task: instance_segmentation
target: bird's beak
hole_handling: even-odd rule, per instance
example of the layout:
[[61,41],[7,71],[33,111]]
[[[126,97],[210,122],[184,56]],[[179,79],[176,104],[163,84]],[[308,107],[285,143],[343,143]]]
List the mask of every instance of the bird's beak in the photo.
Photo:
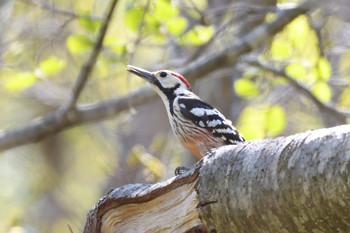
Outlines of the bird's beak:
[[154,83],[156,80],[156,78],[153,73],[148,71],[134,66],[128,65],[126,70],[142,78],[151,83]]

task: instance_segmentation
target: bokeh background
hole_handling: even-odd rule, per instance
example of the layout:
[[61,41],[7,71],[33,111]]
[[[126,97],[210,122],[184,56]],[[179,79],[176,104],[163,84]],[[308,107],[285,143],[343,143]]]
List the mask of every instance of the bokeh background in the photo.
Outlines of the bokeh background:
[[[130,183],[157,182],[172,177],[177,166],[194,164],[197,160],[180,146],[172,134],[164,106],[159,97],[135,108],[131,101],[128,109],[110,118],[87,124],[77,125],[32,144],[22,145],[0,152],[0,232],[20,233],[25,232],[71,232],[82,232],[88,210],[111,188]],[[225,68],[221,67],[192,84],[194,92],[213,105],[231,120],[248,140],[285,136],[312,129],[334,126],[347,123],[347,117],[337,117],[350,106],[350,5],[347,0],[313,1],[312,9],[305,15],[299,16],[281,31],[266,41],[265,45],[242,57],[237,62]],[[295,7],[298,1],[266,0],[119,0],[99,57],[80,98],[78,104],[94,103],[103,100],[127,96],[129,92],[145,85],[143,80],[126,72],[125,67],[130,64],[153,71],[161,69],[181,70],[193,61],[221,51],[258,26],[274,20],[276,14],[286,9]],[[51,113],[65,103],[79,71],[91,52],[109,2],[104,0],[0,0],[0,101],[1,105],[0,130],[10,130]],[[305,90],[290,83],[286,76],[300,83]],[[315,104],[315,98],[322,104]]]

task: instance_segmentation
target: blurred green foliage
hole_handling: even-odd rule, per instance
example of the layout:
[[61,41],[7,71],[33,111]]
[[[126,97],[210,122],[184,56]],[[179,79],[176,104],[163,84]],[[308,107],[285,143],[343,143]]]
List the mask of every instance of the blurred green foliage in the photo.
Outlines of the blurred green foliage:
[[26,88],[32,85],[37,79],[36,75],[34,73],[30,72],[23,72],[15,74],[13,77],[11,77],[6,83],[6,88],[11,91],[14,90],[20,90],[24,88]]
[[73,54],[74,54],[86,51],[92,48],[94,44],[92,40],[88,37],[84,35],[72,35],[67,38],[67,47],[69,51]]
[[[282,107],[277,105],[273,106],[264,105],[262,106],[249,106],[245,107],[241,113],[240,118],[238,122],[240,132],[244,135],[247,140],[263,138],[279,136],[285,128],[287,123],[286,114]],[[244,123],[249,121],[249,124]]]
[[[76,233],[81,231],[89,208],[112,187],[134,182],[155,182],[172,176],[175,168],[180,165],[195,163],[186,159],[187,155],[172,136],[163,106],[159,100],[158,108],[149,105],[135,109],[130,101],[130,109],[112,119],[72,128],[56,135],[49,136],[40,142],[11,149],[0,154],[0,232],[68,232],[67,223]],[[39,7],[29,1],[6,1],[0,8],[2,24],[0,75],[0,99],[3,112],[0,121],[0,129],[12,129],[52,112],[64,103],[80,69],[92,50],[102,23],[100,19],[109,1],[96,0],[60,1],[47,1],[55,8],[75,13],[77,17],[68,17],[56,11]],[[186,66],[189,56],[218,52],[225,45],[233,43],[238,39],[236,32],[241,27],[235,16],[235,8],[220,1],[214,3],[203,0],[183,0],[179,1],[159,0],[152,1],[140,0],[124,0],[119,2],[94,69],[78,103],[90,103],[126,95],[131,90],[145,85],[143,80],[128,76],[125,70],[127,64],[153,69],[176,69]],[[324,47],[320,47],[320,39],[308,16],[300,16],[266,43],[265,48],[256,55],[258,59],[280,68],[285,68],[286,73],[305,86],[323,103],[333,103],[342,108],[350,108],[350,49],[345,46],[333,52],[336,36],[341,34],[331,30],[342,32],[341,20],[330,17],[321,32]],[[234,122],[246,139],[259,139],[291,134],[310,129],[327,126],[312,102],[290,86],[286,80],[261,68],[245,64],[239,77],[230,76],[233,81],[229,88],[234,97],[225,102],[223,91],[210,87],[210,97],[218,96],[225,107],[239,113]],[[275,13],[266,13],[265,23],[275,20]]]

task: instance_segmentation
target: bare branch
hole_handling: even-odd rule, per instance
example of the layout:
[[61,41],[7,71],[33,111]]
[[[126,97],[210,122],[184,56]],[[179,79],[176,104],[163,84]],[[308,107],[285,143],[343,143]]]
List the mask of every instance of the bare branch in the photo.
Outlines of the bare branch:
[[[59,132],[73,124],[78,124],[80,123],[76,120],[80,118],[83,121],[82,117],[79,117],[79,110],[75,109],[75,104],[92,70],[102,47],[103,41],[115,7],[118,1],[119,0],[113,0],[107,10],[107,14],[99,33],[97,41],[87,62],[82,67],[72,90],[70,97],[65,105],[53,113],[46,116],[38,120],[35,120],[26,126],[15,129],[11,131],[6,131],[0,132],[0,150],[10,148],[19,145],[32,142],[39,140],[45,136],[50,134]],[[90,114],[84,116],[89,118]]]
[[[0,150],[8,149],[20,145],[37,141],[50,134],[56,133],[68,128],[74,126],[84,123],[103,119],[114,115],[129,108],[127,103],[131,102],[136,106],[146,103],[157,96],[148,88],[143,88],[137,91],[133,92],[128,96],[125,96],[118,99],[114,99],[84,106],[76,109],[72,108],[67,108],[63,111],[61,109],[53,113],[22,127],[16,129],[0,132]],[[191,81],[202,78],[211,72],[230,65],[232,66],[241,55],[245,54],[262,45],[296,17],[301,14],[306,13],[308,9],[303,3],[296,8],[280,11],[275,21],[261,25],[226,49],[217,53],[200,58],[183,68],[181,72]],[[73,90],[78,90],[70,102],[69,106],[74,105],[82,87],[82,83]]]
[[45,48],[51,44],[52,48],[54,43],[54,42],[69,24],[69,23],[73,21],[73,18],[68,18],[70,19],[65,20],[53,34],[54,35],[51,35],[49,39],[44,42],[37,51],[35,57],[35,61],[38,67],[40,57]]
[[118,1],[119,0],[113,0],[107,11],[108,11],[103,24],[101,28],[98,36],[97,41],[90,56],[88,60],[83,66],[81,69],[76,81],[72,89],[72,92],[70,97],[68,101],[64,107],[62,108],[66,109],[70,109],[74,107],[77,100],[78,99],[81,92],[86,83],[89,76],[93,68],[102,47],[104,38],[112,16],[115,6]]
[[[144,7],[143,13],[141,19],[138,30],[136,38],[133,45],[133,49],[137,48],[137,47],[140,43],[142,39],[142,30],[144,26],[145,22],[145,17],[148,11],[149,11],[150,3],[152,1],[148,0],[147,0],[146,5]],[[129,61],[131,64],[134,58],[134,53],[131,53],[129,59]]]
[[209,56],[204,56],[191,63],[183,69],[181,73],[183,73],[191,82],[194,77],[200,76],[204,76],[216,69],[235,64],[239,56],[243,54],[248,53],[261,46],[270,38],[272,38],[275,34],[281,30],[294,19],[298,16],[308,11],[309,7],[310,7],[307,0],[299,5],[295,8],[282,11],[278,12],[276,20],[270,23],[266,23],[259,26],[249,33],[248,33],[223,51],[218,52]]
[[149,88],[142,88],[142,89],[131,92],[129,96],[125,96],[117,99],[112,99],[91,104],[80,105],[76,108],[71,109],[64,113],[61,111],[57,111],[42,118],[33,121],[25,126],[10,130],[0,131],[0,151],[15,147],[21,145],[38,141],[51,134],[57,133],[74,126],[95,121],[106,119],[112,117],[128,108],[130,101],[135,106],[141,105],[155,98],[156,94]]
[[285,72],[285,68],[281,68],[279,69],[270,64],[264,63],[254,59],[245,59],[244,61],[254,66],[255,66],[259,67],[276,74],[283,77],[284,78],[289,81],[289,82],[293,87],[312,101],[321,111],[325,111],[340,119],[343,119],[343,121],[339,123],[345,124],[346,122],[346,118],[350,116],[350,112],[340,110],[334,107],[337,104],[333,103],[324,103],[319,100],[311,91],[311,90],[301,83],[296,80]]
[[[327,18],[325,16],[323,19],[319,19],[318,22],[315,21],[310,14],[307,14],[307,16],[308,22],[310,26],[311,27],[315,30],[318,40],[318,44],[320,55],[321,57],[325,56],[324,48],[324,43],[322,34],[322,30],[326,23],[327,22]],[[322,14],[321,12],[320,14]]]

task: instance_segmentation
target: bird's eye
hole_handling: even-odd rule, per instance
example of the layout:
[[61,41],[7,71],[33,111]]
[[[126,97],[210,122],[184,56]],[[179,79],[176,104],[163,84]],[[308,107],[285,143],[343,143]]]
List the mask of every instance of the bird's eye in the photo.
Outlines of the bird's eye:
[[163,78],[167,76],[167,73],[165,72],[161,72],[160,74],[160,78],[161,77]]

